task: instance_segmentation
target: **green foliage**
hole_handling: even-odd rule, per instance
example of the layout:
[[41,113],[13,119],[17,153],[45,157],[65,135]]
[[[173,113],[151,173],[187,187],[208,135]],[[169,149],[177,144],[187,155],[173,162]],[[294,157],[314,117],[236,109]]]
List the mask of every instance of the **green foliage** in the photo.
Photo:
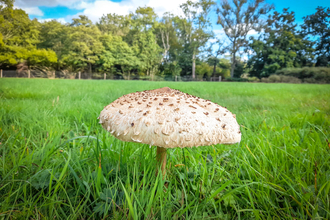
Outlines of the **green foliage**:
[[[0,216],[5,219],[58,219],[128,219],[132,216],[139,219],[293,219],[330,219],[330,163],[329,135],[330,131],[330,89],[329,85],[244,83],[174,82],[54,80],[40,79],[14,79],[2,78],[0,83]],[[103,107],[123,95],[132,92],[158,88],[168,86],[212,101],[226,107],[236,115],[242,134],[242,142],[234,145],[219,145],[180,149],[168,149],[167,175],[164,181],[161,176],[155,176],[156,166],[155,157],[156,149],[147,145],[119,141],[101,127],[96,119]]]
[[[330,49],[329,26],[330,8],[317,7],[315,14],[306,16],[300,30],[295,22],[294,13],[284,9],[282,13],[275,12],[269,16],[266,24],[264,17],[274,8],[263,0],[248,1],[244,0],[221,1],[217,10],[218,21],[231,44],[225,46],[222,40],[213,41],[214,34],[212,28],[210,13],[216,4],[213,0],[187,1],[180,5],[183,16],[175,16],[169,12],[165,12],[160,18],[152,7],[139,7],[128,15],[108,14],[102,16],[98,22],[94,23],[86,16],[81,15],[77,18],[73,18],[71,23],[63,24],[55,20],[44,22],[40,22],[36,19],[31,20],[26,12],[13,6],[13,0],[0,0],[0,65],[1,69],[15,69],[23,64],[40,75],[54,77],[54,71],[58,72],[61,77],[74,78],[78,71],[82,72],[84,76],[101,78],[105,74],[127,79],[146,79],[151,80],[172,79],[176,76],[187,78],[196,78],[215,76],[238,78],[249,70],[250,76],[259,78],[268,76],[283,68],[296,68],[316,66],[329,66]],[[249,59],[247,65],[236,58],[237,53],[248,52],[252,55]],[[252,30],[259,32],[263,31],[258,38],[251,38],[248,46],[247,34]],[[220,61],[220,55],[224,56],[225,51],[229,51],[231,55],[231,61]],[[219,50],[213,51],[215,43],[219,46]],[[204,62],[213,68],[211,72]]]
[[229,77],[225,79],[226,81],[235,82],[246,82],[250,81],[246,78],[235,78]]
[[311,35],[309,36],[317,37],[318,39],[315,43],[316,45],[315,50],[316,60],[317,58],[316,66],[330,66],[330,12],[330,8],[320,7],[320,6],[315,9],[317,10],[314,14],[304,17],[304,23],[302,27],[304,34]]
[[157,44],[155,35],[150,31],[146,31],[148,32],[142,32],[136,36],[133,42],[133,48],[137,58],[140,64],[140,69],[147,72],[147,75],[151,75],[155,74],[155,66],[160,63],[161,57],[161,49]]
[[283,13],[281,14],[275,11],[272,16],[267,19],[268,25],[265,31],[261,38],[257,39],[253,37],[251,39],[250,47],[255,54],[249,59],[248,63],[251,68],[250,73],[251,76],[262,77],[268,76],[283,68],[294,68],[309,65],[313,57],[312,54],[311,42],[307,40],[297,31],[295,21],[294,12],[289,12],[288,9],[283,9]]
[[300,83],[303,81],[295,77],[291,76],[282,75],[278,75],[272,74],[274,75],[271,75],[267,78],[262,78],[261,80],[262,82],[271,83]]
[[196,66],[196,69],[197,79],[201,80],[202,79],[205,77],[209,78],[212,74],[213,72],[213,68],[206,63],[205,64],[204,62]]
[[217,9],[218,18],[217,24],[221,25],[224,31],[231,43],[229,51],[232,55],[232,61],[230,75],[233,79],[234,75],[238,75],[234,73],[236,62],[236,53],[243,47],[247,46],[247,34],[252,30],[260,32],[264,27],[262,16],[268,14],[273,8],[273,6],[266,4],[264,0],[255,0],[251,1],[241,0],[234,0],[231,2],[227,1],[222,1]]
[[69,34],[69,26],[64,25],[56,20],[41,23],[40,34],[40,42],[37,47],[53,50],[56,54],[58,58],[58,63],[57,61],[56,69],[58,70],[62,67],[64,67],[63,59],[63,55],[65,55],[66,51],[66,46],[65,44]]
[[162,66],[163,70],[163,75],[165,76],[163,76],[166,80],[169,79],[167,80],[172,80],[176,79],[173,77],[177,76],[180,76],[181,69],[179,64],[175,61],[174,62],[168,63],[166,63]]
[[[185,16],[184,18],[176,19],[177,26],[180,27],[179,32],[180,39],[179,40],[183,46],[181,53],[184,53],[185,62],[190,62],[190,66],[192,64],[191,70],[192,78],[195,79],[195,65],[196,59],[198,55],[201,51],[205,50],[206,43],[213,37],[213,33],[211,29],[211,23],[209,15],[211,9],[215,3],[214,1],[210,0],[203,0],[195,2],[189,0],[180,6]],[[190,68],[185,68],[182,66],[183,71],[188,70],[185,74],[189,74]]]
[[79,19],[73,19],[69,33],[69,34],[65,42],[65,49],[64,54],[62,59],[66,66],[71,66],[75,71],[87,69],[90,74],[92,71],[92,65],[96,63],[99,59],[100,54],[103,52],[104,48],[100,40],[101,35],[99,29],[85,16],[79,16]]
[[130,29],[131,20],[130,16],[123,16],[115,14],[106,14],[108,15],[103,15],[100,19],[100,21],[96,23],[96,24],[102,33],[111,35],[116,36],[126,36],[128,33]]
[[300,79],[304,81],[304,82],[313,83],[330,83],[330,68],[324,67],[305,67],[303,68],[287,68],[276,71],[277,76],[278,75],[282,75],[295,77]]
[[105,49],[101,56],[101,58],[99,62],[101,66],[101,70],[104,71],[111,71],[111,70],[115,65],[119,65],[124,70],[130,70],[137,66],[138,66],[138,61],[136,57],[132,48],[125,42],[124,42],[120,36],[103,35],[100,39]]
[[230,61],[227,59],[220,59],[218,66],[221,68],[221,74],[220,74],[223,78],[227,78],[230,77],[230,73],[231,67]]
[[235,68],[234,72],[234,76],[235,78],[239,78],[245,73],[245,69],[246,63],[240,60],[236,60]]
[[37,43],[39,43],[39,24],[37,20],[30,20],[27,14],[23,10],[19,9],[13,9],[10,7],[0,8],[0,30],[1,34],[0,39],[0,65],[13,66],[19,63],[26,62],[29,67],[44,66],[51,66],[57,62],[57,56],[53,51],[49,50],[41,49],[37,49]]

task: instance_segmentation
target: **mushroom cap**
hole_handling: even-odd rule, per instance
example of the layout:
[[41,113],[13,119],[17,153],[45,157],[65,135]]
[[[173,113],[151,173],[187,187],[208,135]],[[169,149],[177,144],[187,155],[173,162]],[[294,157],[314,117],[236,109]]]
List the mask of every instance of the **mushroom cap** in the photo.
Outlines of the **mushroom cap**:
[[166,148],[202,146],[216,144],[232,144],[240,142],[241,138],[241,134],[239,126],[236,120],[236,116],[224,107],[210,101],[184,93],[180,91],[166,87],[158,89],[132,93],[122,96],[104,108],[101,112],[99,118],[103,127],[117,138],[123,141],[142,143]]

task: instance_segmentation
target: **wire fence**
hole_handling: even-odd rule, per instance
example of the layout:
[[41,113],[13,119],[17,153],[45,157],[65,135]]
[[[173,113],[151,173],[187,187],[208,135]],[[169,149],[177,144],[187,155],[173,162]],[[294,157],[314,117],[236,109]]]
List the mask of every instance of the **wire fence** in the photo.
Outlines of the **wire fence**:
[[158,81],[182,81],[186,82],[193,81],[205,81],[222,82],[222,76],[201,76],[197,75],[194,79],[191,75],[181,76],[160,76],[156,75],[152,76],[144,76],[134,75],[130,76],[118,74],[106,73],[95,73],[79,72],[57,71],[52,71],[28,70],[24,71],[10,70],[4,70],[0,69],[1,78],[45,78],[56,79],[54,78],[61,79],[81,79],[104,80],[135,80]]

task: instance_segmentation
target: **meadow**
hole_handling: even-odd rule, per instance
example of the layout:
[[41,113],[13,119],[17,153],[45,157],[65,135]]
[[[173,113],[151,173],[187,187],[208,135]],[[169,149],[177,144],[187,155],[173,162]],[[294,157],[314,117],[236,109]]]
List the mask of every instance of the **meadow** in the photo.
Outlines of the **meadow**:
[[[7,79],[0,79],[0,219],[330,219],[330,119],[330,85],[197,82],[184,83],[180,82],[169,82],[90,80]],[[180,149],[176,148],[167,151],[167,175],[164,180],[160,175],[156,176],[156,147],[142,144],[123,142],[116,139],[103,129],[98,122],[97,118],[103,107],[123,95],[132,92],[159,88],[166,86],[216,102],[226,107],[237,116],[237,121],[241,125],[242,141],[234,145],[218,145]]]

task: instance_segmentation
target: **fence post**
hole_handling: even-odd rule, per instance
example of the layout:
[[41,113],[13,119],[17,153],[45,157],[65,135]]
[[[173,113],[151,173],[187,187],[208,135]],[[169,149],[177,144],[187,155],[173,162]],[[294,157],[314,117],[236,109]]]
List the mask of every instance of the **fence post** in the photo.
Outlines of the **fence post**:
[[79,76],[79,81],[81,78],[81,72],[80,71],[78,72]]
[[30,70],[28,70],[28,78],[30,78]]
[[221,76],[219,76],[219,82],[221,82]]
[[3,78],[3,70],[1,68],[1,78]]
[[104,80],[106,80],[106,73],[104,73]]

